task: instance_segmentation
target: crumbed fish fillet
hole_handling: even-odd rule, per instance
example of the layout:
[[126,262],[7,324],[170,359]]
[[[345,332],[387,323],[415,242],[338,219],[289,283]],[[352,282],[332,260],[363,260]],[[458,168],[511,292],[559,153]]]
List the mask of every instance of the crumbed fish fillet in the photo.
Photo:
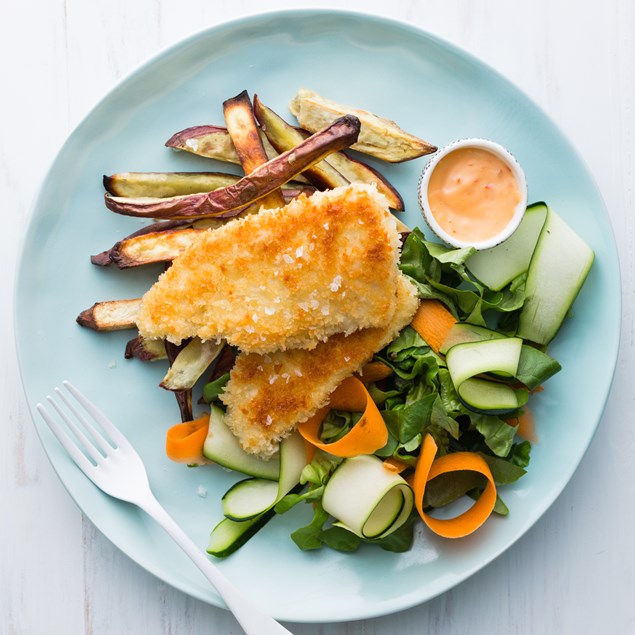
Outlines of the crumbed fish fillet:
[[261,353],[292,348],[311,348],[335,333],[350,333],[362,328],[385,326],[394,314],[398,272],[399,236],[385,198],[371,186],[351,185],[297,199],[281,209],[261,209],[258,214],[234,221],[205,234],[178,257],[143,298],[138,317],[138,327],[143,337],[164,337],[176,343],[193,336],[206,340],[223,338],[244,351]]
[[312,350],[287,350],[264,355],[242,353],[238,355],[221,399],[227,406],[226,422],[247,452],[267,457],[276,452],[280,440],[292,432],[298,423],[305,421],[326,403],[331,392],[347,377],[360,370],[376,353],[393,340],[404,327],[409,324],[418,306],[415,286],[399,273],[396,311],[390,323],[383,327],[360,330],[348,335],[336,334]]

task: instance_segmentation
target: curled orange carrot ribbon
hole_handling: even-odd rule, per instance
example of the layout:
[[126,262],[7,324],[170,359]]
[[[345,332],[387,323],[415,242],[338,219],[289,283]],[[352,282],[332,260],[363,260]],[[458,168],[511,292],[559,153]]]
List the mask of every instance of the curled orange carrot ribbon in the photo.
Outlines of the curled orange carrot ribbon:
[[194,421],[177,424],[169,428],[166,437],[166,454],[171,460],[191,465],[195,464],[210,463],[202,454],[204,444],[207,436],[209,425],[209,412]]
[[[469,452],[459,452],[446,455],[435,460],[437,446],[432,436],[428,434],[424,439],[420,455],[417,464],[412,485],[415,495],[415,505],[422,519],[430,529],[442,537],[451,538],[458,538],[466,536],[478,529],[487,519],[493,510],[497,498],[496,487],[489,467],[484,459],[477,454]],[[453,519],[437,519],[423,512],[423,499],[427,482],[440,475],[445,473],[466,470],[483,474],[487,479],[487,485],[478,500],[466,511]]]
[[[298,426],[298,430],[304,439],[313,446],[339,457],[346,458],[366,454],[371,454],[385,446],[388,440],[388,432],[382,417],[376,405],[362,382],[353,376],[343,381],[337,389],[332,393],[328,405],[322,408],[312,417]],[[332,443],[324,443],[320,441],[319,434],[322,423],[330,409],[335,409],[363,413],[360,419],[344,437]]]

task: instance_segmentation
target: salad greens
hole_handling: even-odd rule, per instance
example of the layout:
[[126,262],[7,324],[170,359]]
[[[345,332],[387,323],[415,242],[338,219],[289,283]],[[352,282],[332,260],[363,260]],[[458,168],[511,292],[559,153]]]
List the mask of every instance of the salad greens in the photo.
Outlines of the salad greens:
[[409,277],[416,286],[421,299],[436,299],[441,301],[458,319],[475,325],[486,326],[494,320],[494,326],[499,326],[498,322],[502,316],[506,316],[507,322],[502,332],[513,332],[518,320],[518,312],[522,307],[525,298],[524,293],[526,273],[520,275],[499,291],[493,291],[471,276],[466,266],[466,261],[477,252],[472,248],[455,249],[427,241],[419,229],[415,228],[408,236],[404,244],[400,265],[402,272]]
[[[374,454],[379,458],[396,460],[404,466],[406,477],[414,471],[425,435],[430,434],[438,447],[437,456],[464,451],[476,453],[485,460],[497,485],[511,484],[524,475],[530,460],[531,443],[517,440],[513,419],[522,413],[522,408],[500,415],[480,412],[468,407],[457,393],[444,357],[434,352],[412,327],[406,327],[394,341],[373,358],[392,369],[391,376],[368,386],[368,391],[379,409],[388,431],[388,442]],[[474,278],[467,269],[466,262],[476,250],[449,248],[427,241],[418,228],[407,236],[402,249],[400,268],[416,287],[420,298],[439,300],[460,322],[483,327],[483,338],[503,337],[515,331],[524,300],[526,273],[518,276],[501,290],[493,291]],[[319,450],[302,472],[299,482],[305,489],[287,494],[276,503],[275,511],[281,515],[299,503],[313,504],[314,516],[309,524],[294,531],[291,537],[301,550],[314,550],[325,546],[342,551],[355,551],[364,541],[392,551],[405,551],[411,547],[416,511],[394,532],[384,538],[368,540],[337,524],[321,504],[326,485],[343,460]],[[465,495],[478,498],[486,484],[484,476],[476,472],[462,471],[442,475],[430,481],[425,491],[424,508],[430,509],[444,506]],[[536,348],[523,344],[516,378],[531,390],[560,369],[559,363]],[[357,422],[362,414],[332,410],[322,425],[321,440],[328,443],[341,439]],[[204,387],[205,401],[216,401],[228,377],[224,375]],[[499,497],[493,511],[504,516],[509,512]]]

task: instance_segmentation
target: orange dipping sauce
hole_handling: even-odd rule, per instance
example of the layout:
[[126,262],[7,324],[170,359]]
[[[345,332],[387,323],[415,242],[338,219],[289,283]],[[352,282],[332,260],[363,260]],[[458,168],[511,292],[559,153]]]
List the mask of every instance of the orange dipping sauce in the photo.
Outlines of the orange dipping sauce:
[[440,228],[455,239],[468,243],[480,243],[496,236],[508,226],[514,215],[522,196],[517,179],[508,165],[492,152],[480,148],[464,147],[450,152],[439,160],[430,177],[427,194],[430,211]]

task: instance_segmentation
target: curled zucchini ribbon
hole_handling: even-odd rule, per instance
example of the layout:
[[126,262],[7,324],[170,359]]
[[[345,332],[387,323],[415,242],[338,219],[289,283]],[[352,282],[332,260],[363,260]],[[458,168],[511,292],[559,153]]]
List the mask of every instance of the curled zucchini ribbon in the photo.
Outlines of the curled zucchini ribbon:
[[448,350],[446,357],[446,362],[452,381],[459,396],[466,406],[474,410],[490,414],[500,414],[510,412],[524,405],[528,399],[528,391],[523,388],[515,388],[501,381],[491,381],[477,377],[485,373],[493,374],[504,380],[512,379],[517,375],[523,344],[523,339],[512,337],[457,344]]
[[[497,496],[495,483],[489,467],[483,458],[477,454],[469,452],[459,452],[446,455],[435,460],[437,446],[432,436],[428,434],[424,439],[412,483],[415,499],[415,506],[424,523],[435,533],[445,538],[459,538],[464,537],[475,531],[487,520],[494,508]],[[465,470],[473,471],[484,475],[487,479],[487,485],[478,499],[467,511],[452,519],[436,519],[423,511],[423,499],[427,482],[440,475],[451,472]]]
[[365,539],[379,539],[388,535],[403,525],[409,517],[414,505],[413,491],[403,478],[392,470],[385,467],[381,459],[374,456],[363,455],[347,459],[338,467],[331,477],[324,491],[322,502],[324,509],[338,520],[334,525],[348,530]]
[[279,479],[276,481],[264,478],[250,478],[239,481],[228,490],[223,497],[222,502],[224,517],[212,530],[207,547],[208,554],[223,558],[234,552],[275,515],[274,508],[276,503],[299,483],[301,474],[306,462],[304,442],[300,436],[294,433],[280,443],[280,464]]
[[[376,405],[362,382],[353,376],[345,380],[332,394],[328,405],[322,408],[312,417],[298,426],[298,430],[304,439],[310,444],[335,456],[346,458],[361,455],[369,455],[385,446],[388,440],[388,432],[383,419]],[[319,437],[320,430],[323,420],[331,409],[364,413],[360,419],[344,437],[332,443],[323,443]]]
[[301,437],[295,433],[281,441],[280,450],[280,470],[278,480],[251,477],[240,481],[231,487],[225,494],[222,500],[223,512],[226,518],[239,522],[252,519],[271,509],[277,502],[299,483],[302,470],[306,464],[306,459],[304,443]]

